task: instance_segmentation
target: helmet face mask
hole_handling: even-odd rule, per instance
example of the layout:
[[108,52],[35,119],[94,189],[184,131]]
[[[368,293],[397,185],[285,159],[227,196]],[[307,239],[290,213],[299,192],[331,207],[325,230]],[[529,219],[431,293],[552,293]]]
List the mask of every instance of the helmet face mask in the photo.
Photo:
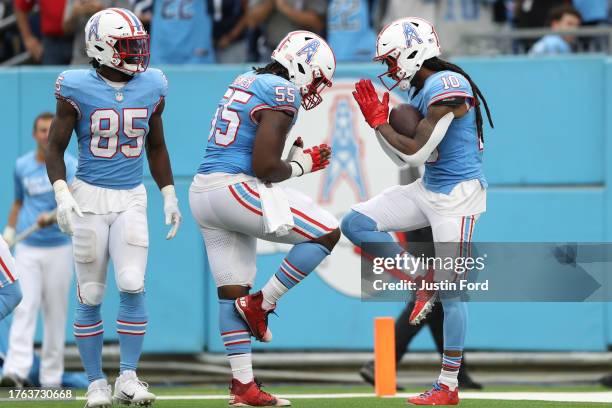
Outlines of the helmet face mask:
[[326,88],[332,86],[332,82],[323,75],[319,69],[319,74],[317,77],[313,72],[313,79],[311,83],[305,86],[306,90],[301,90],[302,99],[301,103],[302,107],[306,110],[312,109],[320,104],[323,100],[321,94]]
[[87,55],[98,63],[131,76],[140,73],[145,72],[148,67],[150,58],[150,38],[139,19],[129,10],[118,8],[109,8],[94,14],[89,20],[85,28],[85,38]]
[[306,31],[295,31],[289,33],[279,44],[270,57],[287,69],[290,81],[299,88],[302,98],[301,105],[306,110],[312,109],[322,102],[321,94],[325,88],[332,86],[332,79],[336,66],[335,55],[325,40],[313,33]]
[[386,87],[388,91],[392,90],[402,83],[405,79],[406,80],[410,81],[411,77],[407,78],[406,76],[406,72],[399,67],[398,62],[396,57],[393,56],[397,54],[395,49],[382,56],[374,58],[374,61],[379,61],[387,66],[387,71],[383,73],[378,75],[378,77],[382,84]]
[[123,72],[129,71],[135,74],[138,73],[145,72],[148,67],[150,59],[150,39],[148,33],[147,35],[143,35],[131,37],[115,38],[116,41],[113,47],[116,51],[116,58],[120,61],[118,65],[113,66]]

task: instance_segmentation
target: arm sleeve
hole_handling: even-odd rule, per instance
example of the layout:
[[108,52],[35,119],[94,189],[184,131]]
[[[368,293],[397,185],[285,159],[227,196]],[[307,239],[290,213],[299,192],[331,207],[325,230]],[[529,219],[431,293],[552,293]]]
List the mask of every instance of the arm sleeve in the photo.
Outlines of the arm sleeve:
[[253,92],[260,100],[258,104],[251,109],[250,116],[255,123],[254,117],[254,113],[261,110],[274,110],[286,112],[294,117],[293,122],[295,123],[301,102],[301,95],[297,87],[291,83],[281,78],[273,78],[269,77],[258,78],[254,85]]
[[15,200],[22,201],[23,201],[24,197],[24,192],[23,185],[19,176],[17,168],[15,168],[14,171],[14,180],[15,196]]
[[77,112],[78,119],[82,118],[81,117],[81,110],[78,104],[77,97],[78,93],[78,87],[75,87],[71,78],[69,71],[65,71],[58,76],[55,85],[55,93],[56,99],[64,100],[69,103],[74,107]]
[[466,78],[460,74],[448,71],[445,71],[444,73],[437,75],[433,78],[428,87],[425,97],[427,102],[427,106],[446,100],[461,97],[465,98],[473,107],[474,101],[474,96],[470,85]]

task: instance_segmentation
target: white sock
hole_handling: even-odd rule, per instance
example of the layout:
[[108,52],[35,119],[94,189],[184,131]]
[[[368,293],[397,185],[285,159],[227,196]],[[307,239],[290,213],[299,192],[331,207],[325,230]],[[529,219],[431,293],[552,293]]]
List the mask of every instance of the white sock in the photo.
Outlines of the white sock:
[[441,370],[441,373],[438,380],[439,383],[443,384],[448,387],[450,391],[454,391],[457,388],[458,384],[458,370],[456,371],[451,371]]
[[239,354],[228,356],[229,361],[231,366],[233,377],[239,381],[243,384],[251,383],[254,379],[252,367],[252,353],[247,354]]
[[263,297],[262,308],[265,310],[269,310],[274,308],[277,302],[289,289],[281,283],[275,275],[273,275],[261,290]]

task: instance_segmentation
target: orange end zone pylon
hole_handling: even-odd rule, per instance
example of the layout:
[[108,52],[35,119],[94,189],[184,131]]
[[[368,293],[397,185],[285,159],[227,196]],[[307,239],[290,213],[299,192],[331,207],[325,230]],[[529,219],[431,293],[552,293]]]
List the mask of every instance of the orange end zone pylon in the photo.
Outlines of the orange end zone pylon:
[[395,342],[394,319],[390,317],[381,317],[375,319],[374,329],[375,379],[375,391],[377,396],[391,396],[396,394],[396,373],[395,350]]

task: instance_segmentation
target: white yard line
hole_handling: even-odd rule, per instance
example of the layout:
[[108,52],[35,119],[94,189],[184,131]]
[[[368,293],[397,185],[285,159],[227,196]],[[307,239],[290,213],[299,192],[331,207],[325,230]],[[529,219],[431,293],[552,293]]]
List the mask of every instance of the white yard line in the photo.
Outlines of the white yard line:
[[[565,402],[587,402],[612,403],[612,392],[462,392],[459,396],[463,399],[509,400],[531,400]],[[372,393],[337,393],[335,394],[284,394],[278,396],[289,399],[330,399],[353,398],[369,398],[376,396]],[[165,396],[157,396],[157,400],[228,400],[228,395],[187,395]],[[416,394],[401,393],[389,398],[406,398]],[[84,397],[79,397],[78,400],[84,400]]]

